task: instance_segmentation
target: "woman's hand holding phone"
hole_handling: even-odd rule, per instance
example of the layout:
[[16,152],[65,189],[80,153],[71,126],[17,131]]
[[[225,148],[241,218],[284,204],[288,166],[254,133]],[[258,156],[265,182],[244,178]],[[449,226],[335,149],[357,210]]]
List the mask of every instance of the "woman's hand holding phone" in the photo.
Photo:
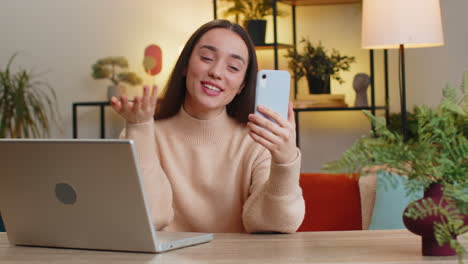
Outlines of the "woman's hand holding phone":
[[152,90],[150,95],[148,84],[143,87],[143,97],[135,96],[133,102],[130,102],[126,96],[120,96],[120,98],[112,97],[110,101],[112,108],[125,119],[127,123],[134,124],[148,122],[153,119],[157,101],[157,86],[153,84]]
[[249,121],[247,124],[249,128],[249,134],[255,142],[259,143],[269,150],[272,156],[272,161],[277,164],[286,164],[291,162],[297,157],[295,122],[292,102],[289,102],[288,111],[288,120],[284,119],[281,115],[264,106],[261,105],[257,107],[258,111],[267,117],[275,121],[274,122],[260,115],[254,114],[249,114]]

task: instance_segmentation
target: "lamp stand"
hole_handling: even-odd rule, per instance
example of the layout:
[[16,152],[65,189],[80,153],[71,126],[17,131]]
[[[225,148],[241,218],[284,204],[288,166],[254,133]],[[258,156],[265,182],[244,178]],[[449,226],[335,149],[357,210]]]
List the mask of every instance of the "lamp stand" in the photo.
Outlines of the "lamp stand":
[[402,133],[404,142],[406,142],[408,138],[407,129],[407,120],[406,99],[406,89],[405,72],[404,51],[404,44],[400,44],[399,49],[399,53],[400,69],[399,73],[400,79],[400,84],[399,82],[400,88],[400,93],[401,115],[401,119]]

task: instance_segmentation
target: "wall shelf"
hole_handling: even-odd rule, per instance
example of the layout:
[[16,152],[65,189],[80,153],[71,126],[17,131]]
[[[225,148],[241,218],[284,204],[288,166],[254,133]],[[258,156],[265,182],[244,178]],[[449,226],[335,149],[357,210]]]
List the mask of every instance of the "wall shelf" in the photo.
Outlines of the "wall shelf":
[[[273,43],[266,44],[261,46],[256,46],[256,50],[269,49],[273,49],[274,63],[274,69],[278,69],[278,49],[285,48],[297,48],[296,21],[296,7],[304,6],[323,5],[361,4],[363,0],[273,0]],[[297,137],[296,142],[299,147],[299,118],[298,114],[302,112],[335,111],[357,111],[368,110],[375,115],[377,110],[384,110],[387,119],[388,119],[389,109],[388,103],[389,99],[388,91],[387,50],[384,51],[385,83],[385,106],[377,106],[375,101],[374,68],[374,51],[369,49],[369,59],[370,69],[369,76],[371,76],[369,106],[367,107],[319,107],[295,107],[294,111],[296,122],[296,133]],[[292,27],[292,31],[291,29],[293,44],[288,44],[278,43],[278,29],[276,12],[278,3],[279,3],[291,6]],[[217,19],[217,0],[213,0],[214,18]],[[296,79],[294,82],[294,100],[296,100],[298,92],[297,81]]]
[[368,111],[375,110],[386,110],[386,106],[377,106],[375,107],[304,107],[306,108],[298,107],[294,108],[295,113],[296,112],[304,112],[323,111],[355,111],[370,110]]

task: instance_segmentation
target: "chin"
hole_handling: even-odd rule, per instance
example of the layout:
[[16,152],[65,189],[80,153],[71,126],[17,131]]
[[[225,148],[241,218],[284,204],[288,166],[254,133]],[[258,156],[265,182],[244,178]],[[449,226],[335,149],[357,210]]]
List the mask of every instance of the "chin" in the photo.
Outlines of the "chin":
[[213,98],[208,98],[204,97],[206,98],[201,98],[203,99],[199,101],[201,106],[206,109],[207,109],[211,110],[216,109],[222,106],[223,106],[219,101]]
[[203,108],[209,111],[214,111],[225,107],[224,105],[220,105],[216,104],[218,105],[206,105],[202,106],[205,107]]

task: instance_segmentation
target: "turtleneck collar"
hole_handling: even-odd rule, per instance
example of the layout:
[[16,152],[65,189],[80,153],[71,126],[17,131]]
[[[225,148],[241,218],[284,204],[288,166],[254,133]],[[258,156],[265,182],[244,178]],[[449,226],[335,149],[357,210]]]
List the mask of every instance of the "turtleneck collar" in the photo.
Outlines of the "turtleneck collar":
[[237,122],[234,118],[229,117],[225,107],[220,114],[213,118],[205,120],[199,119],[192,116],[181,106],[179,112],[173,117],[177,128],[177,133],[179,133],[182,138],[196,144],[215,144],[219,142],[224,142],[227,138],[227,132],[235,126]]

